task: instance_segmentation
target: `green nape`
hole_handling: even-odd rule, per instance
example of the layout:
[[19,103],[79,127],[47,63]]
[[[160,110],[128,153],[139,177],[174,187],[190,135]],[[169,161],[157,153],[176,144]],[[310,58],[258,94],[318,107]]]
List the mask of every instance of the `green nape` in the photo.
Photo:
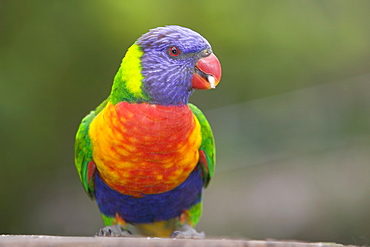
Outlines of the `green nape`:
[[116,104],[121,101],[124,101],[132,103],[139,102],[147,101],[149,98],[147,94],[143,90],[143,80],[144,78],[141,72],[142,67],[141,63],[141,59],[143,52],[139,46],[135,42],[128,50],[124,58],[123,59],[119,69],[115,76],[110,97],[110,101],[114,104]]

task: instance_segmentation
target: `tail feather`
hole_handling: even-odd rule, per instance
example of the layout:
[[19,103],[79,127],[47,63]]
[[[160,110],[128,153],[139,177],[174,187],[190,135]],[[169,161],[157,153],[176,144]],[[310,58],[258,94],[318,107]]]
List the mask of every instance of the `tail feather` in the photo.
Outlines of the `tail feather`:
[[137,229],[139,233],[145,236],[156,237],[169,237],[174,230],[175,230],[176,224],[176,218],[174,218],[169,220],[151,223],[145,224],[136,224],[134,225],[136,229]]

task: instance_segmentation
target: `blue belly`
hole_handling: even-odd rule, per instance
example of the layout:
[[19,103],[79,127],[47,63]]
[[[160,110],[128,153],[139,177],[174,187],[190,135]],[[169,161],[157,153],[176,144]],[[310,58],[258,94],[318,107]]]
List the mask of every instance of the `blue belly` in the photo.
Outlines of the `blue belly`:
[[168,220],[172,218],[180,216],[183,211],[200,202],[203,184],[200,169],[196,168],[183,183],[173,190],[159,194],[155,194],[145,195],[140,198],[135,198],[131,196],[122,194],[108,187],[101,179],[97,171],[95,178],[95,196],[101,212],[107,216],[114,217],[118,213],[127,223],[149,223],[159,221]]

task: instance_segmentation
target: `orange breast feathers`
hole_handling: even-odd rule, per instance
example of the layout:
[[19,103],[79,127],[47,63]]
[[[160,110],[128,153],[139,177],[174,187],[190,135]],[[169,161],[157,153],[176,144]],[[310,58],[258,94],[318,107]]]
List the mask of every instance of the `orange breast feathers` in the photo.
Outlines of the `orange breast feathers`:
[[105,108],[101,111],[91,123],[89,133],[92,142],[93,158],[102,179],[112,188],[124,194],[140,197],[144,194],[152,194],[165,192],[173,189],[186,180],[188,176],[198,163],[201,140],[200,124],[187,105],[177,106],[162,106],[146,104],[132,104],[125,102],[120,102],[115,105],[109,102]]

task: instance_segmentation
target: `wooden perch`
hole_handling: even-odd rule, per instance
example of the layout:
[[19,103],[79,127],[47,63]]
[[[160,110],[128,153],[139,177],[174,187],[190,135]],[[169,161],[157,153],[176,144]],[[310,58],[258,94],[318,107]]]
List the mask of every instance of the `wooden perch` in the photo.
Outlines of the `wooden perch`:
[[9,247],[16,246],[57,246],[80,247],[87,246],[112,247],[116,246],[153,247],[177,247],[181,246],[190,247],[194,246],[201,247],[221,247],[225,246],[246,247],[325,247],[342,247],[345,245],[333,243],[312,243],[291,241],[287,241],[265,240],[267,241],[228,239],[179,239],[131,237],[129,238],[105,237],[73,237],[55,236],[33,235],[0,235],[0,247],[5,246]]

